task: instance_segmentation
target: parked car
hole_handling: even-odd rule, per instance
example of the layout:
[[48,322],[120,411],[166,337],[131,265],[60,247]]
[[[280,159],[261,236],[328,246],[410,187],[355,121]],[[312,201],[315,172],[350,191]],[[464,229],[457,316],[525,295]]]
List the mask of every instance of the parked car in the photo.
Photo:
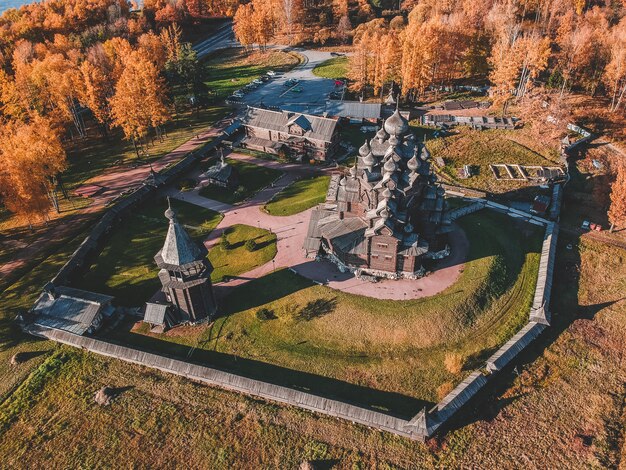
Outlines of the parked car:
[[271,77],[276,76],[276,72],[272,70],[270,70],[266,72],[267,75]]
[[233,94],[232,96],[238,99],[240,99],[244,98],[244,93],[240,92],[242,91],[238,91],[234,93]]
[[284,86],[289,87],[296,85],[298,82],[299,84],[299,80],[291,78],[284,83]]
[[267,75],[264,75],[260,77],[260,79],[262,82],[266,82],[270,80],[271,78],[271,77]]
[[299,93],[303,91],[303,88],[301,86],[297,86],[293,88],[290,91],[292,92]]
[[251,83],[258,85],[262,85],[263,83],[264,82],[260,79],[256,79]]
[[334,57],[341,57],[345,56],[345,54],[336,52],[331,52],[330,55]]

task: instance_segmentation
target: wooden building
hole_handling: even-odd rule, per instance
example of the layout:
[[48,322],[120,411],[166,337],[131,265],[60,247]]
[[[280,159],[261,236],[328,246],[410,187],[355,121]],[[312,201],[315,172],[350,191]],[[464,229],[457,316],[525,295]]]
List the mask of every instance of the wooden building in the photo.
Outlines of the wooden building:
[[199,177],[201,185],[213,185],[230,189],[236,189],[239,183],[239,175],[237,170],[233,165],[227,164],[222,153],[221,160],[211,167]]
[[[158,275],[167,301],[172,307],[170,312],[176,323],[185,322],[196,322],[213,316],[217,308],[210,277],[213,268],[207,257],[208,251],[203,245],[196,244],[191,238],[183,226],[178,221],[175,213],[171,206],[166,210],[165,215],[169,220],[169,227],[163,247],[154,258],[160,270]],[[151,316],[157,313],[154,305],[147,305],[146,312],[150,311]],[[166,309],[162,308],[159,312],[158,319],[166,319]],[[158,324],[154,319],[150,323]]]
[[112,303],[114,297],[64,286],[55,287],[52,283],[48,283],[44,288],[42,293],[29,313],[34,324],[51,328],[63,330],[78,335],[93,334],[100,328],[104,320],[112,316],[116,310]]
[[349,270],[358,275],[395,278],[404,277],[418,277],[423,274],[422,261],[426,257],[445,255],[447,237],[451,224],[445,213],[444,190],[436,184],[436,177],[431,173],[429,152],[423,144],[415,142],[414,137],[409,131],[408,122],[397,109],[371,141],[366,141],[360,149],[356,165],[346,174],[332,175],[325,202],[313,210],[304,247],[307,257],[326,256],[343,270]]
[[337,127],[337,119],[328,118],[286,111],[277,111],[266,109],[249,107],[243,122],[246,136],[241,143],[242,147],[274,154],[284,153],[290,157],[320,160],[326,160],[333,157],[337,150],[339,142]]

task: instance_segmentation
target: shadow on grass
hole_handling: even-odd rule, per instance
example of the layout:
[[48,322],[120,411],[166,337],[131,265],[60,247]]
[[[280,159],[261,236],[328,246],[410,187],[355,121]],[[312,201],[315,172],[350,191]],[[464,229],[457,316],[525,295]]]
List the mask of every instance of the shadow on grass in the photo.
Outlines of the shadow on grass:
[[[381,391],[335,379],[308,373],[212,350],[196,348],[129,331],[118,331],[115,335],[115,340],[139,349],[232,373],[254,379],[331,399],[339,400],[369,409],[401,418],[408,419],[425,406],[430,407],[432,403],[397,393]],[[221,330],[216,334],[221,336]],[[125,325],[133,327],[131,323]]]
[[[230,286],[226,283],[214,286],[215,296],[223,300],[220,306],[221,316],[226,316],[266,304],[287,296],[300,290],[308,288],[314,285],[312,281],[292,273],[287,269],[280,269],[242,285],[234,286]],[[233,296],[229,295],[236,289],[237,296]],[[231,279],[237,279],[237,276],[230,276]]]

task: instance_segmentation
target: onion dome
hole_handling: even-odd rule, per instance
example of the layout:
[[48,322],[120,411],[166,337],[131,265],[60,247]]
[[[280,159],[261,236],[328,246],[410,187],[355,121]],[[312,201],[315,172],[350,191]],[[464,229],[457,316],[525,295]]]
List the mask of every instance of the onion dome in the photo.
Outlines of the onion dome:
[[409,123],[400,113],[397,108],[393,115],[385,121],[384,125],[384,129],[388,134],[397,136],[405,134],[409,129]]
[[380,128],[376,134],[376,138],[381,142],[383,142],[387,137],[388,136],[386,132],[385,133],[384,125],[386,124],[383,124],[383,127]]
[[375,164],[376,162],[376,160],[372,152],[370,152],[365,156],[363,158],[363,164],[369,168],[371,169]]
[[395,171],[397,167],[393,160],[392,159],[388,159],[390,160],[387,160],[383,167],[384,171],[388,173],[391,173]]
[[419,168],[420,164],[419,160],[417,159],[415,153],[412,158],[407,162],[407,166],[410,171],[415,172]]
[[354,178],[356,178],[357,174],[357,168],[355,164],[353,167],[351,167],[349,171],[351,176]]
[[366,139],[364,143],[359,149],[359,154],[361,157],[365,157],[368,153],[370,153],[371,148],[367,140]]
[[345,186],[346,184],[346,178],[344,177],[342,177],[339,182],[340,186]]
[[397,146],[400,142],[398,138],[394,135],[391,135],[390,139],[389,137],[389,142],[391,146]]
[[392,193],[390,189],[387,187],[382,193],[383,198],[388,199],[389,199],[392,197]]

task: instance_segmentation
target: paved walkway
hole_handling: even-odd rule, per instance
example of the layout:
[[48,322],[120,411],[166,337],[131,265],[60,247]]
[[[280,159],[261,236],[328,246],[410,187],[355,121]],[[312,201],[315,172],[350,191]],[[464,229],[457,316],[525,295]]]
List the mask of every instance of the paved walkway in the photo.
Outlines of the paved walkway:
[[226,295],[232,288],[268,274],[274,270],[288,267],[305,277],[345,292],[382,299],[404,300],[426,297],[437,294],[456,282],[463,269],[463,264],[468,248],[468,243],[463,232],[459,229],[453,233],[451,238],[452,254],[448,258],[441,260],[433,273],[419,280],[387,280],[374,283],[360,280],[349,273],[341,273],[335,265],[327,261],[316,261],[304,257],[303,244],[306,235],[311,209],[291,216],[271,216],[261,209],[274,195],[297,179],[321,171],[307,166],[297,165],[287,165],[239,154],[231,154],[231,158],[245,160],[258,165],[279,168],[285,173],[272,187],[266,188],[257,193],[253,198],[237,206],[231,206],[199,196],[196,192],[182,192],[175,190],[168,192],[171,196],[203,207],[221,212],[225,216],[215,230],[210,234],[204,244],[210,249],[217,243],[224,229],[236,224],[244,224],[259,227],[277,233],[277,255],[273,260],[225,283],[216,284],[216,293],[221,296]]

